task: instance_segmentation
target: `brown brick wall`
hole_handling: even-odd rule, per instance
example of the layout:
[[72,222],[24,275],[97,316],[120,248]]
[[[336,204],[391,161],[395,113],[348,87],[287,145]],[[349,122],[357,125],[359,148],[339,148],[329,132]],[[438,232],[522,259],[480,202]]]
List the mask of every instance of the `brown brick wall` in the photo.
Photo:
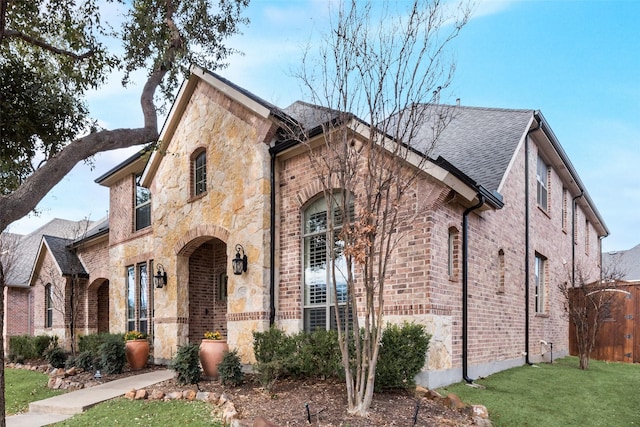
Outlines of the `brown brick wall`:
[[[500,191],[506,204],[502,210],[475,211],[468,216],[469,244],[469,298],[469,364],[474,365],[521,358],[525,347],[525,199],[524,146],[522,146],[510,168],[507,178]],[[460,262],[463,206],[448,201],[449,189],[431,180],[424,180],[418,184],[416,192],[420,197],[410,197],[403,213],[408,216],[417,211],[421,212],[404,232],[408,233],[397,248],[389,269],[385,295],[385,313],[390,314],[409,314],[406,318],[425,313],[451,315],[453,324],[452,351],[453,367],[461,365],[462,343],[461,303],[462,299],[462,278],[458,263],[453,278],[448,275],[447,254],[449,229],[459,232],[454,259]],[[549,171],[549,200],[547,212],[536,205],[536,145],[531,141],[529,157],[529,232],[530,340],[529,353],[534,358],[542,353],[540,340],[554,343],[554,349],[568,350],[568,327],[563,315],[561,297],[557,291],[557,284],[566,279],[571,260],[571,238],[562,227],[562,183],[556,170]],[[306,153],[282,161],[279,165],[279,204],[281,208],[279,226],[280,257],[277,319],[302,319],[301,249],[301,217],[303,206],[313,198],[321,188],[315,181]],[[545,313],[536,315],[534,299],[534,258],[536,252],[547,257],[545,300]],[[584,250],[584,213],[578,213],[577,262],[597,266],[598,248]],[[598,241],[595,231],[591,226],[589,244]]]
[[32,288],[5,287],[5,302],[7,309],[5,315],[5,324],[6,336],[27,335],[33,334],[32,314],[33,310],[32,306],[33,302]]
[[189,342],[199,343],[202,339],[205,331],[219,331],[225,338],[227,334],[226,314],[227,310],[227,300],[222,300],[218,291],[222,273],[225,273],[227,265],[226,245],[216,238],[199,246],[189,258]]

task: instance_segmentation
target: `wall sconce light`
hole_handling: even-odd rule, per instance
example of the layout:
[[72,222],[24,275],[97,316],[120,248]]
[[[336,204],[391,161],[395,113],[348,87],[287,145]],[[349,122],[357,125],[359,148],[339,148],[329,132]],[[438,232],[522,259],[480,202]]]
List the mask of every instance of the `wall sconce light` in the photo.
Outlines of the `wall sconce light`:
[[[232,261],[233,274],[237,275],[241,275],[242,273],[247,271],[247,265],[248,261],[242,245],[238,244],[235,246],[236,252],[235,258]],[[239,253],[242,252],[242,255]]]
[[162,264],[158,264],[157,267],[157,273],[153,276],[154,284],[156,288],[163,288],[167,283],[167,274]]

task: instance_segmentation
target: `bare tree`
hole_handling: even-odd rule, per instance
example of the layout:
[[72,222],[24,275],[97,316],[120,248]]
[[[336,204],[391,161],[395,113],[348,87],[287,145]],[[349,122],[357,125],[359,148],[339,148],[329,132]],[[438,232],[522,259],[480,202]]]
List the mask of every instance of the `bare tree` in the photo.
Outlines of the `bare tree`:
[[604,321],[616,316],[617,311],[622,308],[618,302],[620,293],[626,293],[620,286],[624,273],[617,262],[613,262],[603,267],[599,280],[593,280],[592,270],[581,264],[577,264],[574,271],[569,271],[569,280],[560,283],[558,287],[563,297],[563,303],[565,314],[575,329],[575,338],[580,362],[579,367],[583,370],[588,370],[591,354],[596,345],[600,329]]
[[[53,239],[63,243],[52,250],[60,250],[60,253],[50,254],[52,256],[64,257],[64,270],[61,275],[59,270],[53,263],[44,263],[41,273],[38,277],[38,284],[45,289],[44,295],[53,310],[59,313],[63,320],[72,355],[76,356],[77,346],[77,338],[79,327],[78,323],[85,307],[85,301],[87,293],[87,278],[78,257],[76,248],[68,247],[74,239],[83,238],[86,234],[91,224],[90,220],[86,218],[78,223],[71,231],[69,238],[57,237]],[[49,292],[45,291],[48,286]]]
[[[427,179],[428,157],[441,132],[451,119],[452,109],[439,104],[440,91],[450,85],[455,66],[446,56],[446,48],[467,22],[470,11],[465,3],[452,8],[437,0],[415,0],[403,11],[395,10],[391,2],[362,2],[353,0],[340,5],[330,33],[325,36],[318,56],[312,56],[310,48],[306,50],[301,70],[297,74],[314,104],[294,104],[289,112],[303,125],[298,128],[292,127],[290,137],[306,145],[315,176],[322,185],[328,215],[319,220],[319,227],[326,227],[326,232],[313,243],[326,248],[324,267],[330,269],[334,309],[345,376],[349,413],[365,416],[372,402],[377,361],[383,328],[383,312],[387,269],[397,247],[424,206],[414,197]],[[317,125],[321,127],[322,138],[316,136]]]

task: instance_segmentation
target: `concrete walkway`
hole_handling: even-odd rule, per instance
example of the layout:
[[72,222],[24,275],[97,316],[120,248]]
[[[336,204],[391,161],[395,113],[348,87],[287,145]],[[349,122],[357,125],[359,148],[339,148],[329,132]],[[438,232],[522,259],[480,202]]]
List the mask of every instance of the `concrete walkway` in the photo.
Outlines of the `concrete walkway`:
[[141,389],[174,377],[174,372],[170,370],[159,370],[128,377],[108,382],[100,385],[63,394],[43,400],[30,403],[29,412],[6,417],[6,427],[37,427],[44,426],[59,422],[69,418],[75,414],[81,413],[87,409],[97,404],[123,395],[132,389]]

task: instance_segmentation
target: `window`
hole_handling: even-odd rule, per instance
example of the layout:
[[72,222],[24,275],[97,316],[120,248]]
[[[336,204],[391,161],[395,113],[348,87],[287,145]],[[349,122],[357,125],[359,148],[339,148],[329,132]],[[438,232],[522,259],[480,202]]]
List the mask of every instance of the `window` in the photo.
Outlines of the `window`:
[[[336,329],[336,323],[334,305],[336,301],[342,305],[346,305],[347,299],[347,269],[346,260],[343,254],[344,242],[338,238],[343,221],[338,204],[341,200],[336,203],[330,213],[327,212],[327,204],[323,196],[309,206],[305,211],[303,217],[303,244],[304,322],[304,330],[311,331],[318,329]],[[337,293],[333,293],[332,270],[335,266],[336,285]],[[328,231],[328,221],[332,221],[334,226],[333,235]],[[353,216],[353,202],[348,207],[350,215]]]
[[452,227],[448,231],[447,263],[447,272],[450,280],[455,279],[456,275],[458,259],[457,255],[458,249],[458,232],[456,228]]
[[45,320],[45,328],[51,328],[53,325],[53,307],[52,288],[52,284],[48,283],[45,287],[45,309],[46,313]]
[[146,262],[138,265],[138,287],[139,291],[138,296],[139,330],[144,333],[148,333],[148,322],[149,306],[148,302],[149,290],[148,281],[147,266]]
[[562,195],[563,193],[562,202],[562,230],[565,231],[567,230],[568,222],[568,190],[564,187],[563,190]]
[[537,171],[536,175],[537,179],[537,202],[540,207],[546,211],[548,207],[548,173],[549,169],[547,165],[542,158],[538,156],[537,163]]
[[544,313],[544,306],[545,300],[544,296],[545,292],[545,279],[546,259],[542,256],[536,253],[535,258],[535,313]]
[[206,184],[206,151],[202,150],[195,153],[195,158],[194,156],[192,162],[193,176],[193,196],[197,196],[205,193],[207,189]]
[[137,330],[141,332],[149,334],[151,330],[150,325],[149,299],[150,293],[148,273],[148,266],[146,262],[127,267],[126,276],[127,308],[127,331]]
[[590,229],[589,224],[590,226],[589,220],[585,220],[585,254],[588,255],[589,255],[590,238],[589,227]]
[[505,291],[505,262],[504,251],[505,250],[501,249],[498,252],[498,258],[499,276],[498,293],[502,295]]
[[228,277],[226,272],[222,272],[219,276],[218,281],[218,301],[226,301],[228,296],[227,291]]
[[126,279],[127,289],[127,331],[131,331],[136,330],[135,311],[135,302],[136,298],[135,285],[135,270],[133,266],[129,266],[127,269],[127,275]]
[[140,176],[136,176],[136,181],[135,213],[135,230],[137,231],[150,226],[151,224],[151,197],[150,190],[139,185]]

